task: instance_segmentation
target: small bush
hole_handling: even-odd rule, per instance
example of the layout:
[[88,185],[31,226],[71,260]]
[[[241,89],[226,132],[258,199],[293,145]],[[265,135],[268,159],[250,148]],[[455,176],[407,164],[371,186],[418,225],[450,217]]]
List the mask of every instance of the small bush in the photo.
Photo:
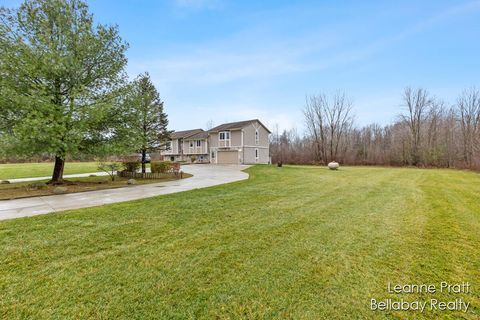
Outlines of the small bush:
[[137,172],[140,167],[140,162],[138,161],[124,161],[122,164],[125,171],[130,172]]
[[110,177],[113,182],[114,180],[118,170],[122,167],[119,163],[114,162],[110,163],[103,163],[103,162],[98,165],[98,169],[102,171],[107,173]]
[[198,159],[194,156],[192,156],[190,160],[191,160],[192,163],[196,163],[194,162]]
[[152,161],[150,164],[152,173],[166,173],[171,169],[172,163],[168,161]]

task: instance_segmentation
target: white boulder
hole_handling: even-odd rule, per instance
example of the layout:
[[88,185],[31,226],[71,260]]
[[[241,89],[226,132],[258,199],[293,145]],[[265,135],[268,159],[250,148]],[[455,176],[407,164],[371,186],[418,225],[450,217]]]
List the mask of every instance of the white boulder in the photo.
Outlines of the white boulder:
[[335,162],[335,161],[328,163],[328,168],[332,170],[337,170],[339,167],[339,163]]

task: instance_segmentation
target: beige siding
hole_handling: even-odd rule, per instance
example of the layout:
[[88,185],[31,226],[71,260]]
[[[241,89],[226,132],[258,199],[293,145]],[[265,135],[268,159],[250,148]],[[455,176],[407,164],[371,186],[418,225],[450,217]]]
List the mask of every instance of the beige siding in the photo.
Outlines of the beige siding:
[[[244,147],[243,150],[243,163],[246,164],[256,164],[254,163],[263,164],[268,164],[270,160],[269,153],[269,149],[263,148],[248,147]],[[258,149],[259,157],[260,158],[256,159],[255,154],[255,149]]]
[[241,130],[233,130],[235,131],[231,131],[231,146],[238,147],[242,146],[241,145]]
[[171,141],[171,149],[169,150],[165,150],[160,153],[163,155],[178,154],[178,141],[179,140],[175,139]]
[[179,153],[178,148],[178,139],[174,139],[173,141],[172,139],[172,152],[170,153],[177,154]]
[[218,133],[210,133],[209,138],[209,147],[212,148],[218,147]]
[[189,154],[190,152],[189,145],[189,141],[187,141],[183,140],[182,144],[183,154]]
[[[244,145],[249,146],[257,146],[268,147],[269,145],[269,140],[268,138],[269,134],[267,130],[261,125],[257,122],[255,122],[243,128],[244,134]],[[256,128],[258,129],[259,135],[259,143],[257,144],[256,145],[255,136]]]
[[182,146],[182,140],[178,139],[177,139],[175,140],[174,141],[175,147],[174,147],[176,151],[176,154],[178,154],[182,153],[183,149],[181,148]]

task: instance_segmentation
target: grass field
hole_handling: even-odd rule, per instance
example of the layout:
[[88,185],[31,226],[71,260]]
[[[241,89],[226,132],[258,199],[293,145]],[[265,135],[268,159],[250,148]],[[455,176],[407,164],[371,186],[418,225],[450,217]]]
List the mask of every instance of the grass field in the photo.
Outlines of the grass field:
[[[463,171],[377,168],[344,168],[336,172],[318,168],[256,166],[248,170],[251,179],[227,185],[100,207],[0,222],[0,318],[41,318],[208,319],[480,319],[480,175]],[[380,300],[388,298],[425,301],[431,298],[448,301],[460,298],[471,303],[468,313],[450,311],[400,312],[370,311],[371,298]],[[389,281],[395,284],[439,284],[442,280],[453,283],[468,281],[473,287],[471,293],[389,294],[386,287]]]
[[[53,162],[46,162],[44,163],[29,163],[7,164],[0,164],[0,180],[5,179],[27,178],[34,177],[38,177],[51,176],[52,174],[54,165]],[[85,173],[98,172],[98,162],[66,162],[64,172],[64,174],[74,174]]]

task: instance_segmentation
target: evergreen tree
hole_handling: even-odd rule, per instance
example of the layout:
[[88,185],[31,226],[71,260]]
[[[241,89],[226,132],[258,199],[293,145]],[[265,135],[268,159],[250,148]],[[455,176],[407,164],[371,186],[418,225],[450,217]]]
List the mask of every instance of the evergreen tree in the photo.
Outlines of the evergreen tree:
[[117,138],[123,146],[122,149],[141,153],[142,168],[142,172],[145,173],[147,158],[147,153],[158,151],[165,145],[165,141],[169,139],[170,131],[167,130],[168,121],[166,113],[164,111],[164,105],[158,92],[152,82],[148,73],[140,75],[131,83],[129,92],[123,104],[121,116],[120,126],[117,131]]

